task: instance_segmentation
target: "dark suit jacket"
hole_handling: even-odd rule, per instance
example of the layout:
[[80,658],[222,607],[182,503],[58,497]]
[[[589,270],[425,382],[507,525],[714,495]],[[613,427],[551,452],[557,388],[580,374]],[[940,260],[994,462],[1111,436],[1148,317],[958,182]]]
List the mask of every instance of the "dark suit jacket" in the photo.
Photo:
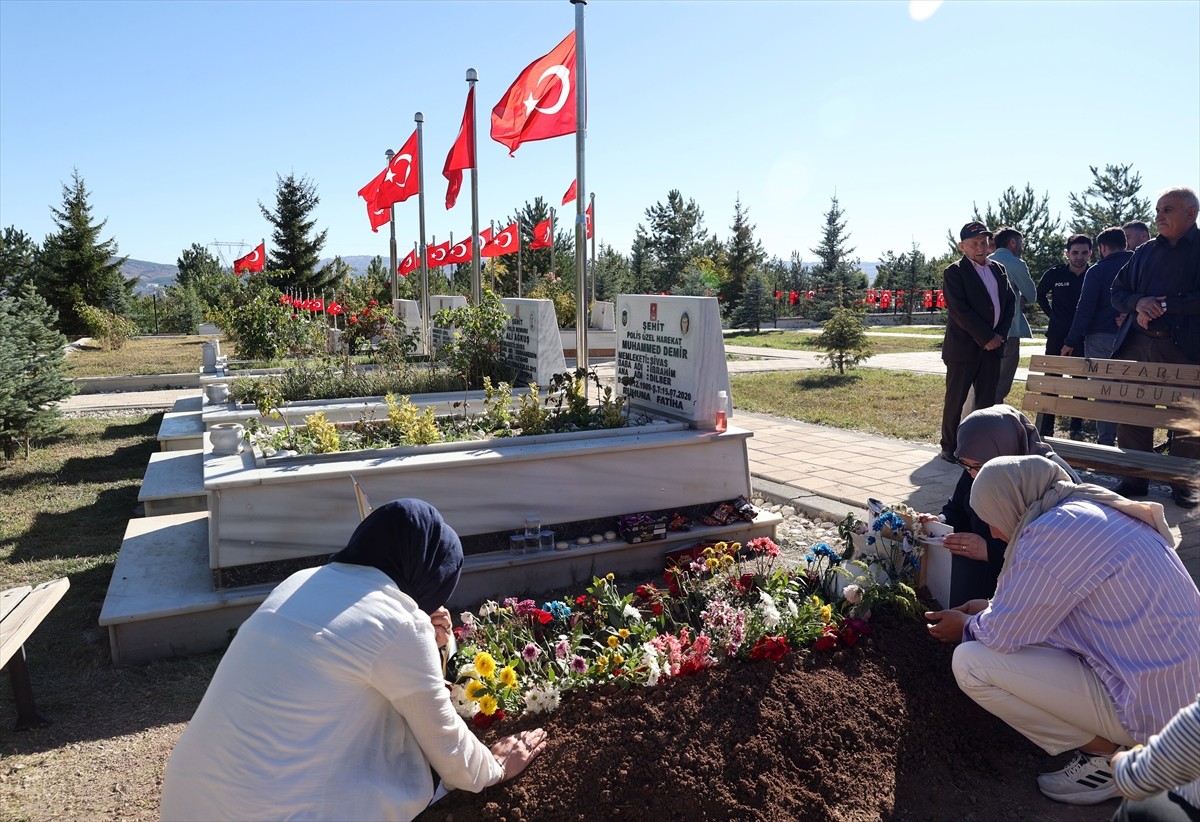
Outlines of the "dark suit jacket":
[[[1188,260],[1185,267],[1167,287],[1168,310],[1164,318],[1176,345],[1191,361],[1200,363],[1200,230],[1194,224],[1179,242],[1187,242]],[[1118,331],[1113,351],[1116,355],[1137,319],[1136,306],[1138,299],[1145,296],[1159,296],[1146,293],[1146,283],[1156,244],[1166,243],[1160,236],[1138,247],[1133,256],[1117,274],[1112,284],[1111,299],[1113,307],[1129,315]]]
[[998,295],[1001,303],[999,320],[993,325],[993,305],[987,289],[969,260],[964,257],[947,268],[943,275],[943,292],[948,311],[947,328],[942,350],[942,359],[947,362],[967,362],[984,355],[1000,357],[1003,353],[1003,345],[987,353],[983,348],[996,335],[1006,339],[1016,308],[1016,300],[1003,266],[993,260],[988,263],[998,282]]

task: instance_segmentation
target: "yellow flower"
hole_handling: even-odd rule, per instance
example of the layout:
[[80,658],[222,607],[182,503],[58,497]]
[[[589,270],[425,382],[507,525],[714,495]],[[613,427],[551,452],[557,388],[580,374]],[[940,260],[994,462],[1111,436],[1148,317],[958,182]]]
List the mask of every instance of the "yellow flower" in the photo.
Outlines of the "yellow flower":
[[619,644],[620,640],[618,636],[614,635],[610,635],[607,639],[607,643],[609,647],[615,649]]
[[612,660],[614,665],[620,665],[624,662],[624,658],[621,654],[617,653],[618,654],[614,654]]
[[741,542],[733,542],[731,548],[732,553],[736,553],[741,550],[742,546]]
[[517,684],[518,678],[515,669],[510,665],[501,670],[498,677],[500,683],[509,688],[513,687]]
[[819,614],[823,622],[827,624],[831,621],[832,613],[832,606],[827,604],[819,608]]
[[719,541],[714,545],[716,551],[725,552],[728,548],[728,544],[723,541]]
[[487,716],[493,715],[496,711],[498,707],[498,703],[494,696],[486,695],[479,700],[479,708],[480,712]]
[[618,635],[623,639],[627,639],[630,635],[629,630],[623,628],[618,630]]
[[709,557],[709,558],[705,560],[705,567],[710,571],[716,570],[719,566],[719,561],[713,557]]
[[598,669],[602,670],[607,666],[609,661],[607,656],[598,656],[596,659],[596,665]]
[[470,701],[478,701],[481,696],[486,692],[486,685],[477,679],[472,679],[467,684],[465,688],[465,694]]
[[731,566],[735,564],[735,561],[732,555],[728,554],[721,555],[720,561],[722,566]]
[[477,672],[484,678],[490,679],[494,678],[496,669],[496,661],[488,652],[480,652],[475,657],[473,661]]
[[614,581],[615,577],[616,576],[612,573],[608,573],[605,578],[608,582],[610,582]]

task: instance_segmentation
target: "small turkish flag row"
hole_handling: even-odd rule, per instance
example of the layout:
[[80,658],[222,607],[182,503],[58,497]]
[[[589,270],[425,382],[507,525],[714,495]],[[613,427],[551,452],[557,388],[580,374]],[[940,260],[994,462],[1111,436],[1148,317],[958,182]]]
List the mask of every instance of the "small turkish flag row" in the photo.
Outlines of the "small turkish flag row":
[[280,303],[291,307],[297,310],[302,310],[333,315],[340,315],[345,313],[345,307],[335,300],[326,301],[320,298],[311,298],[305,299],[282,294],[279,298]]

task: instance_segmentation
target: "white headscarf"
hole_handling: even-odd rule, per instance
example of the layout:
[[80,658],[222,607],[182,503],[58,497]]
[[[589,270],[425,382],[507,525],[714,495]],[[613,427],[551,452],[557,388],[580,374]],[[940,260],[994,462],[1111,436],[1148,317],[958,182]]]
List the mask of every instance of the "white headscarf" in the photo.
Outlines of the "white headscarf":
[[1008,540],[1002,571],[1006,570],[1015,551],[1022,531],[1046,512],[1068,499],[1088,499],[1135,518],[1153,527],[1166,541],[1169,546],[1174,547],[1174,537],[1165,519],[1163,505],[1156,503],[1130,500],[1100,486],[1074,483],[1060,466],[1042,456],[1022,456],[1018,457],[998,457],[986,463],[975,478],[971,491],[970,506],[982,520],[1007,534]]

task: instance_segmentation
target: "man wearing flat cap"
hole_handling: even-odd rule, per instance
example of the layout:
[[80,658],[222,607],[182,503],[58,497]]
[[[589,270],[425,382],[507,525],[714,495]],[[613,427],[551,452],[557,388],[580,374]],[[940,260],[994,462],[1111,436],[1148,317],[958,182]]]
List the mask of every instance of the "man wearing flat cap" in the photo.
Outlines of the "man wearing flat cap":
[[992,232],[982,222],[974,221],[962,226],[958,247],[964,258],[944,269],[942,286],[948,313],[947,326],[941,353],[947,373],[941,432],[941,458],[956,463],[957,434],[963,405],[969,391],[974,387],[977,408],[986,408],[995,404],[1000,366],[1006,337],[1015,312],[1015,297],[1003,266],[987,256],[992,250]]

